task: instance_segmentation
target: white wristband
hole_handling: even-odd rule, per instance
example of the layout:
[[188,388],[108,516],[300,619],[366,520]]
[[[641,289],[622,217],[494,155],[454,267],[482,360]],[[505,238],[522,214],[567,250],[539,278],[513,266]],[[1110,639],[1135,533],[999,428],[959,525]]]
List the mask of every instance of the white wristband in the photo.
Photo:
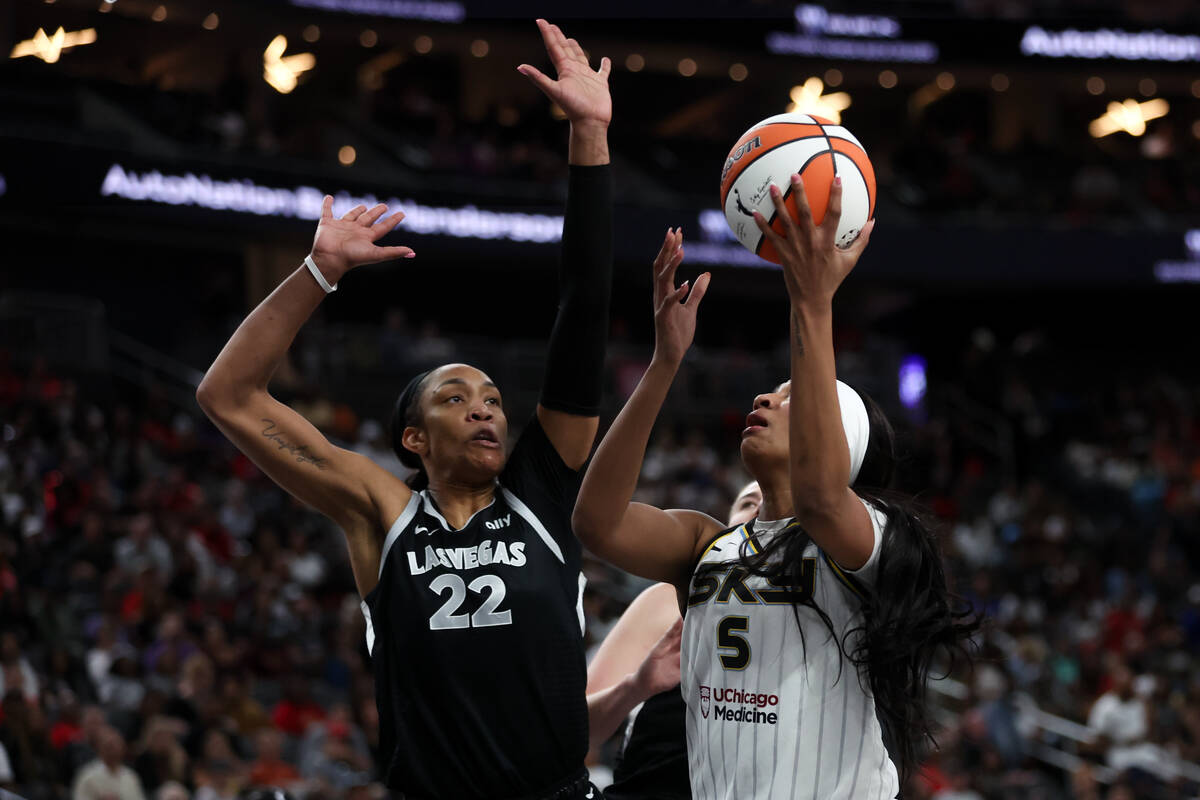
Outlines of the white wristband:
[[330,293],[337,290],[337,284],[330,285],[313,260],[310,254],[305,257],[304,263],[317,282],[326,293]]

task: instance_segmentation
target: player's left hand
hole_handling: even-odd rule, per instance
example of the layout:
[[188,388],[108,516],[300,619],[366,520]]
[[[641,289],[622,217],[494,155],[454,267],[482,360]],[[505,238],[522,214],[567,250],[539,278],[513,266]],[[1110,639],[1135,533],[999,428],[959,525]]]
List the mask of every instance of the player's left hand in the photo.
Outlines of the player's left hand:
[[820,225],[814,223],[801,176],[795,173],[791,178],[791,194],[795,197],[799,221],[794,220],[786,207],[782,192],[774,185],[769,189],[777,212],[776,218],[781,220],[785,233],[782,237],[770,227],[761,213],[754,211],[755,222],[780,255],[785,280],[792,302],[829,303],[841,283],[854,267],[866,246],[874,226],[874,219],[868,221],[852,244],[846,249],[837,248],[836,237],[842,209],[842,187],[840,179],[835,179],[831,187],[826,213]]
[[640,665],[635,675],[635,680],[642,694],[647,698],[675,687],[680,683],[680,662],[681,640],[683,621],[681,617],[663,634]]
[[545,47],[559,78],[555,81],[530,64],[522,64],[516,69],[530,80],[561,108],[572,124],[593,124],[607,126],[611,120],[612,106],[608,83],[612,63],[608,57],[601,58],[599,70],[593,71],[583,50],[575,39],[568,39],[557,25],[538,18],[537,24],[542,34]]
[[681,230],[677,228],[673,231],[669,229],[659,253],[653,263],[654,281],[653,302],[654,306],[655,336],[654,359],[677,366],[683,359],[694,338],[698,308],[711,280],[711,274],[706,272],[697,278],[693,286],[687,281],[677,288],[674,283],[676,271],[684,256]]

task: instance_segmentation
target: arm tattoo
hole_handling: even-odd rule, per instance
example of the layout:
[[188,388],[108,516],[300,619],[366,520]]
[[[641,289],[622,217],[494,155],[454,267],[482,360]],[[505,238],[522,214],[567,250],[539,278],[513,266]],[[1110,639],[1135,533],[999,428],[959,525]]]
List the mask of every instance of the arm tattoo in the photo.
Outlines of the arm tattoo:
[[794,351],[797,355],[803,355],[805,351],[803,342],[800,333],[800,321],[797,313],[794,308],[791,313],[792,343]]
[[290,454],[295,456],[295,460],[299,463],[309,463],[321,470],[327,469],[327,459],[319,457],[310,453],[308,445],[299,445],[293,444],[286,440],[278,430],[274,420],[269,418],[262,418],[262,422],[267,423],[262,431],[262,435],[277,445],[278,449],[286,451]]

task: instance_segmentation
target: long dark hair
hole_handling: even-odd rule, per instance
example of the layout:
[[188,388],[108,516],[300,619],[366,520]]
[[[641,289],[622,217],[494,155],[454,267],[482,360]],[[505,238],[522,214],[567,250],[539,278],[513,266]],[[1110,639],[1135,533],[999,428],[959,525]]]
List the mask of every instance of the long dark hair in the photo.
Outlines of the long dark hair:
[[[793,608],[799,625],[802,606],[815,611],[847,659],[866,677],[883,730],[884,741],[899,770],[902,785],[917,768],[925,739],[934,740],[925,701],[926,684],[938,656],[948,657],[947,672],[960,662],[969,663],[968,643],[980,624],[977,614],[948,588],[939,542],[931,519],[910,497],[890,490],[896,463],[894,430],[877,404],[865,394],[859,393],[867,409],[870,428],[867,450],[852,489],[887,516],[874,584],[857,583],[862,599],[862,623],[839,637],[828,614],[800,586],[802,556],[811,539],[801,528],[792,526],[753,553],[745,541],[738,557],[745,570],[793,588]],[[801,626],[802,646],[806,647]]]

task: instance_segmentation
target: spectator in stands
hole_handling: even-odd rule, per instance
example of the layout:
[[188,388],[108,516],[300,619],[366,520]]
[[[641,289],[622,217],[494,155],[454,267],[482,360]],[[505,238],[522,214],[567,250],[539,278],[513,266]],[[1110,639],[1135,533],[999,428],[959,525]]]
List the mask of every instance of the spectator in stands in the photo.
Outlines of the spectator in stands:
[[117,565],[130,575],[136,575],[148,569],[158,570],[159,577],[165,580],[170,577],[172,566],[172,558],[170,549],[166,543],[154,530],[153,516],[146,512],[135,514],[129,521],[126,536],[115,543],[114,550],[114,559]]
[[325,710],[312,700],[310,688],[306,679],[295,675],[290,675],[284,679],[283,697],[272,711],[271,717],[275,726],[288,735],[298,737],[303,736],[311,724],[325,718]]
[[144,789],[152,793],[163,785],[172,781],[186,783],[189,779],[189,757],[180,742],[187,726],[178,720],[156,715],[145,723],[141,740],[138,745],[134,765]]
[[219,730],[210,729],[204,737],[201,757],[196,764],[193,772],[196,789],[194,800],[236,800],[239,793],[247,784],[249,776],[246,766],[235,754],[226,735]]
[[301,780],[300,773],[294,765],[283,759],[284,738],[280,732],[269,728],[265,728],[258,731],[254,738],[257,759],[250,766],[249,782],[253,786],[277,786],[287,788]]
[[29,662],[22,654],[17,635],[14,631],[5,631],[0,636],[0,696],[4,696],[9,691],[19,691],[28,702],[33,703],[38,699],[40,684],[37,676]]
[[1111,689],[1096,700],[1088,716],[1088,726],[1096,736],[1095,747],[1103,754],[1108,765],[1120,771],[1136,763],[1135,755],[1145,741],[1148,731],[1148,717],[1145,702],[1134,693],[1134,674],[1124,662],[1117,660],[1110,671]]
[[99,738],[99,757],[83,767],[75,779],[72,791],[72,800],[145,800],[141,783],[136,773],[124,763],[126,752],[126,741],[115,728],[107,727],[101,731]]

